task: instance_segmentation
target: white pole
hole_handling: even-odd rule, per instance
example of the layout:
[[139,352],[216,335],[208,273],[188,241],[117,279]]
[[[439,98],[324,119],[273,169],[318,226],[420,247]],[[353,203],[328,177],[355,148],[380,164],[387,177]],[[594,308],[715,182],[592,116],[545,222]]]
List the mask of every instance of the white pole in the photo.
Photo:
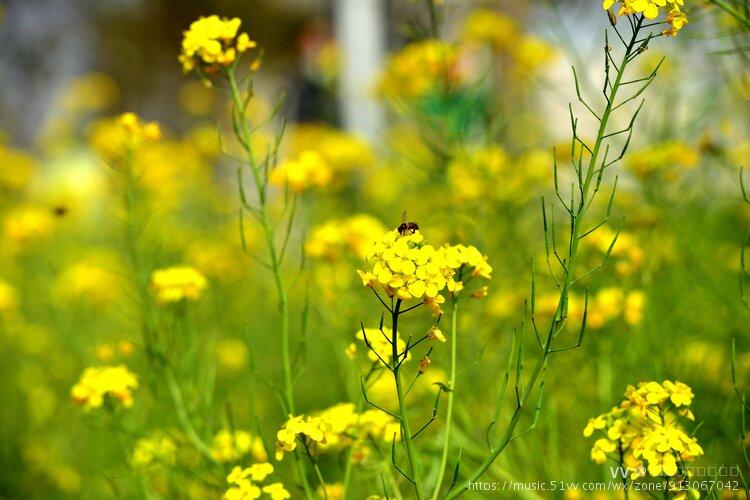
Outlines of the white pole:
[[375,83],[381,69],[386,52],[386,0],[334,0],[336,34],[342,52],[343,62],[340,85],[340,106],[343,125],[348,130],[372,141],[376,141],[382,133],[384,122],[384,112],[373,96]]

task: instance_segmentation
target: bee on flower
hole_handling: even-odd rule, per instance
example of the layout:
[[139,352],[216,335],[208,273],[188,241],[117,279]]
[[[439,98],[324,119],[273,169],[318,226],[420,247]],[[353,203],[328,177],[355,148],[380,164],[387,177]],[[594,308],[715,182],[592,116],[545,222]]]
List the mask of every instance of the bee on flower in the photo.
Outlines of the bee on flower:
[[[414,299],[421,300],[437,314],[440,310],[440,304],[445,303],[445,298],[439,293],[445,289],[455,294],[462,290],[465,282],[475,277],[490,278],[492,269],[483,255],[473,246],[456,245],[436,248],[424,242],[424,238],[418,228],[405,231],[395,230],[386,233],[370,250],[367,270],[357,270],[364,286],[382,290],[390,297],[395,297],[403,301]],[[468,275],[462,276],[465,268]]]
[[181,302],[187,300],[197,300],[202,294],[208,284],[206,278],[198,271],[191,267],[171,267],[169,268],[159,269],[154,271],[151,278],[151,285],[158,302],[162,304]]
[[83,406],[86,411],[102,407],[107,399],[118,402],[126,409],[133,406],[133,391],[139,387],[138,378],[123,365],[112,366],[90,367],[85,369],[79,380],[72,388],[70,393],[74,402]]

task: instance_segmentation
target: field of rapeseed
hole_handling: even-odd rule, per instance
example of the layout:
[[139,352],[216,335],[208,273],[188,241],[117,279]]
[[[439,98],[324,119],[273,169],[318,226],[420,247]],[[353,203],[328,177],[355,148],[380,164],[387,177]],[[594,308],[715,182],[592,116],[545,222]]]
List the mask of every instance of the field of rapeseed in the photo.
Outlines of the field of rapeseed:
[[[309,44],[304,72],[319,91],[286,100],[279,51],[255,32],[268,32],[268,19],[225,1],[190,17],[170,41],[168,91],[181,105],[177,114],[138,104],[114,77],[101,72],[82,73],[65,82],[38,130],[25,140],[8,117],[0,127],[0,223],[0,498],[448,499],[459,498],[750,498],[750,77],[750,3],[746,0],[600,0],[520,2],[396,0],[388,2],[396,36],[365,94],[386,117],[374,137],[342,124],[332,103],[346,94],[342,81],[357,54],[334,39]],[[291,110],[315,98],[334,111],[301,118]],[[12,2],[0,15],[2,24],[15,23]]]

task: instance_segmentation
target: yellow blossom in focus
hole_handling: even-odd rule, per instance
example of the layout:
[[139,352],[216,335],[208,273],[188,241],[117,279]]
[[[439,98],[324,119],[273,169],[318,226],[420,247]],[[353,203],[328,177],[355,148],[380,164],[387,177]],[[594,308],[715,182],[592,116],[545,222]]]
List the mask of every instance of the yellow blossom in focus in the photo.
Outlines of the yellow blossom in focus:
[[592,436],[595,432],[602,436],[596,440],[591,450],[591,458],[601,465],[611,458],[624,464],[633,480],[646,473],[652,477],[683,476],[688,473],[685,469],[687,463],[702,455],[703,451],[695,438],[687,434],[678,423],[681,416],[693,421],[693,416],[689,409],[693,396],[691,389],[683,383],[666,380],[662,383],[654,382],[642,382],[635,386],[628,386],[625,395],[626,399],[609,412],[590,419],[583,432],[585,437]]
[[283,500],[290,499],[291,495],[282,483],[273,483],[263,487],[263,492],[269,495],[272,500]]
[[186,300],[195,300],[199,298],[207,286],[207,280],[200,272],[190,267],[169,267],[171,268],[159,269],[154,271],[151,277],[151,285],[156,295],[158,302],[162,304],[168,303],[179,302]]
[[238,33],[241,23],[240,18],[221,18],[215,14],[207,17],[202,17],[191,23],[189,29],[183,32],[183,38],[181,46],[181,52],[178,58],[186,74],[196,68],[208,73],[213,72],[222,67],[227,67],[235,61],[238,53],[243,53],[257,46],[256,42],[252,41],[246,33]]
[[118,401],[126,408],[133,406],[133,391],[138,388],[138,379],[123,365],[112,366],[90,367],[85,369],[79,380],[71,389],[71,396],[74,402],[83,406],[87,411],[101,407],[104,403],[105,397],[109,396]]
[[617,15],[620,16],[638,14],[642,14],[646,19],[651,20],[658,18],[663,8],[666,13],[665,23],[669,24],[669,28],[665,29],[662,33],[668,36],[676,36],[677,32],[683,28],[688,22],[686,15],[681,10],[685,0],[603,0],[603,9],[608,10],[617,2],[620,6]]

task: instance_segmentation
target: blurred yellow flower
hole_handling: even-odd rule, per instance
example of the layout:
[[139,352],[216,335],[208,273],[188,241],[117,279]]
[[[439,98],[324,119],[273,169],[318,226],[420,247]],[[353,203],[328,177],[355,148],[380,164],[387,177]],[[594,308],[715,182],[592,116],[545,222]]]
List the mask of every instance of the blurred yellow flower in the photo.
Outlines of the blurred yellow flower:
[[489,45],[493,50],[507,50],[517,43],[520,34],[517,23],[510,17],[502,13],[488,9],[481,8],[471,11],[464,22],[463,29],[463,38],[468,41],[476,42]]
[[177,444],[171,436],[162,431],[155,431],[144,437],[137,440],[134,445],[128,457],[128,462],[133,469],[144,469],[159,465],[163,465],[170,466],[175,464],[177,459]]
[[380,94],[393,99],[412,99],[423,98],[431,94],[443,92],[452,85],[460,81],[460,75],[457,64],[458,59],[456,47],[444,41],[433,39],[428,39],[409,44],[400,51],[390,56],[386,64],[386,68],[379,81],[378,86]]
[[74,402],[83,406],[86,411],[102,407],[107,396],[121,403],[123,407],[128,408],[133,405],[133,392],[139,385],[137,377],[123,365],[112,366],[90,367],[85,369],[79,380],[71,389],[71,396]]
[[66,300],[84,300],[91,304],[101,306],[109,304],[120,295],[120,284],[117,279],[115,273],[88,261],[88,259],[71,265],[62,271],[58,277],[55,286],[55,294],[60,298]]
[[240,372],[248,365],[249,353],[246,343],[237,339],[224,339],[217,342],[215,349],[220,371],[227,374],[235,374]]
[[159,269],[154,271],[151,278],[151,285],[156,295],[158,302],[162,304],[176,302],[180,302],[186,300],[196,300],[201,296],[208,284],[206,278],[198,271],[191,267],[171,267],[169,268]]
[[304,150],[294,159],[283,162],[272,171],[269,177],[270,184],[279,187],[288,186],[291,191],[295,193],[300,193],[310,188],[315,187],[321,188],[329,184],[333,175],[331,167],[320,153],[312,150]]
[[305,243],[305,253],[310,257],[323,259],[334,262],[344,254],[348,254],[359,259],[365,258],[368,249],[373,242],[372,234],[382,234],[386,228],[375,218],[366,214],[357,214],[347,218],[334,220],[313,227],[310,231],[310,235]]
[[54,227],[54,218],[52,212],[47,208],[30,205],[16,208],[7,214],[4,221],[4,235],[10,241],[22,245],[37,242],[50,234]]
[[221,462],[231,462],[239,460],[248,455],[258,462],[265,462],[268,458],[262,440],[246,431],[240,430],[235,430],[234,433],[226,429],[222,429],[214,436],[211,448],[211,452],[214,458]]

